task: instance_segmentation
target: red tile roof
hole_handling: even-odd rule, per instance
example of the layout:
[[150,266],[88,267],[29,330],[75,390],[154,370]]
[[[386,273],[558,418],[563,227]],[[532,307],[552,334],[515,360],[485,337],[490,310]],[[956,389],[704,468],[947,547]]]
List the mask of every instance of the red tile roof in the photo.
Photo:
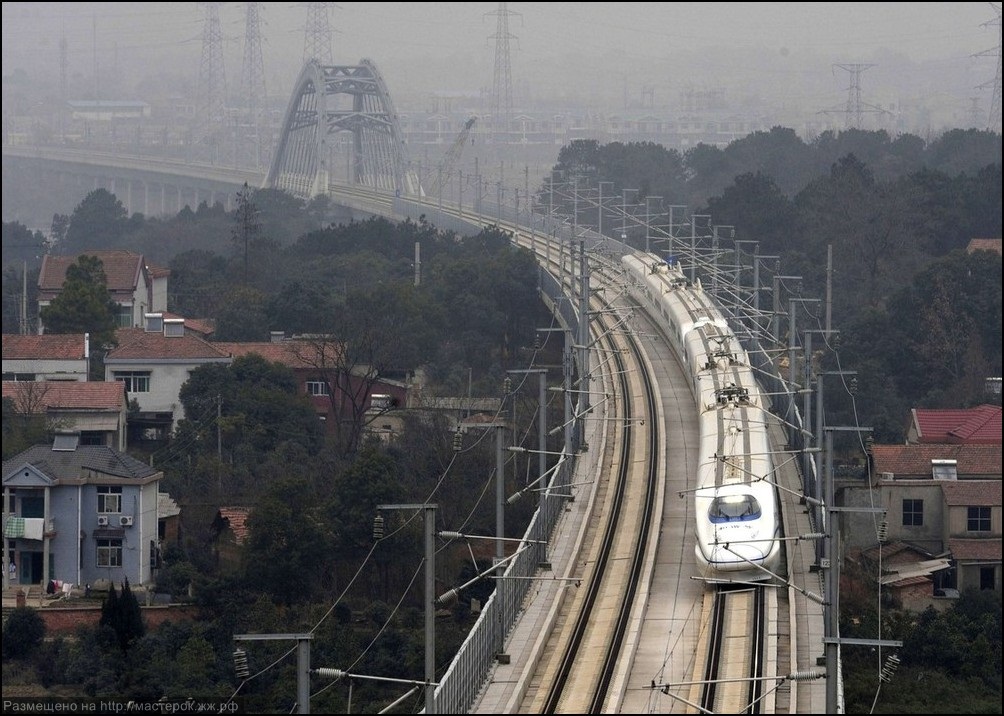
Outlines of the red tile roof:
[[981,250],[996,252],[998,255],[1002,255],[1002,238],[993,239],[979,238],[971,239],[967,247],[967,253],[972,253]]
[[1002,448],[999,443],[995,445],[968,444],[873,445],[874,469],[876,473],[890,472],[901,478],[912,476],[923,478],[932,476],[932,460],[957,460],[957,475],[962,476],[976,476],[1001,477]]
[[334,359],[330,357],[325,361],[321,360],[322,345],[327,350],[334,350],[334,344],[317,344],[309,341],[295,340],[286,340],[279,342],[214,342],[213,345],[236,358],[251,354],[257,354],[271,362],[276,362],[294,369],[309,369],[326,362],[330,368]]
[[974,408],[952,410],[916,409],[912,411],[913,420],[921,443],[959,443],[1002,444],[1002,407],[986,404]]
[[83,360],[85,356],[85,334],[47,334],[43,335],[4,335],[2,341],[2,359],[7,360],[30,359],[53,360]]
[[992,539],[950,538],[947,543],[953,558],[957,560],[969,560],[992,561],[1000,562],[1002,558],[1002,543],[1000,538]]
[[39,391],[34,402],[48,409],[65,409],[113,411],[119,411],[125,408],[125,392],[122,382],[41,381],[32,383],[3,381],[2,386],[2,396],[11,398],[16,401],[19,394],[28,385],[31,389]]
[[95,256],[102,261],[108,289],[112,291],[121,291],[132,292],[138,284],[138,279],[144,266],[143,256],[134,252],[125,250],[109,250],[105,251],[87,251],[75,256],[45,255],[37,283],[41,292],[58,292],[62,287],[66,277],[66,270],[83,255]]
[[885,561],[896,555],[903,552],[909,552],[925,559],[932,557],[929,552],[911,544],[900,541],[889,541],[891,542],[874,545],[861,551],[861,555],[867,558],[875,560],[881,556]]
[[214,344],[192,335],[166,336],[159,332],[148,332],[143,329],[131,328],[133,329],[119,329],[116,334],[119,344],[106,357],[106,361],[145,359],[223,359],[228,357],[226,353],[216,348]]
[[953,506],[998,506],[1002,504],[1002,484],[1000,480],[966,480],[962,481],[943,481],[941,485],[943,494],[946,504]]
[[221,507],[219,511],[220,517],[226,521],[234,535],[235,540],[237,544],[242,544],[247,537],[248,531],[246,523],[249,513],[249,508],[243,507]]

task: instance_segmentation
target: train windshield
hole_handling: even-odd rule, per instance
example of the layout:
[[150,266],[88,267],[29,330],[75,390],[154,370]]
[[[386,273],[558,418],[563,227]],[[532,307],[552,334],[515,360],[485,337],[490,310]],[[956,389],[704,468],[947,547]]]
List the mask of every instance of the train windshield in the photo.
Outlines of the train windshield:
[[731,495],[714,498],[709,509],[709,519],[714,523],[745,521],[759,518],[761,514],[761,509],[757,500],[751,495]]

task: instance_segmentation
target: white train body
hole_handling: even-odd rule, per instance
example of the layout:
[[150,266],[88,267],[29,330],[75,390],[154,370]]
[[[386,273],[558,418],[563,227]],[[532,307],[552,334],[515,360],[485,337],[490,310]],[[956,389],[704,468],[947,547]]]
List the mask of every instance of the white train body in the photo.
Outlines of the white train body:
[[700,447],[694,502],[695,551],[701,576],[711,580],[754,581],[770,579],[779,565],[781,527],[766,420],[768,406],[751,369],[747,354],[729,327],[727,321],[698,284],[692,286],[678,266],[671,266],[652,254],[636,253],[622,259],[633,295],[661,317],[670,344],[688,376],[699,415]]

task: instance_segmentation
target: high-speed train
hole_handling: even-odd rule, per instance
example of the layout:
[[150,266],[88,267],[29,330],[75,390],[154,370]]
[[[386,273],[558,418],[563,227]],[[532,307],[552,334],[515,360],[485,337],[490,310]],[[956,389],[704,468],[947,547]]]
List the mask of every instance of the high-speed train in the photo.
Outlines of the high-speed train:
[[700,449],[695,488],[693,492],[697,563],[702,577],[711,581],[760,581],[772,578],[780,562],[782,529],[768,436],[767,405],[749,363],[747,355],[722,314],[698,283],[691,284],[678,264],[672,266],[654,254],[636,253],[622,257],[632,295],[662,319],[667,339],[687,374],[699,414]]

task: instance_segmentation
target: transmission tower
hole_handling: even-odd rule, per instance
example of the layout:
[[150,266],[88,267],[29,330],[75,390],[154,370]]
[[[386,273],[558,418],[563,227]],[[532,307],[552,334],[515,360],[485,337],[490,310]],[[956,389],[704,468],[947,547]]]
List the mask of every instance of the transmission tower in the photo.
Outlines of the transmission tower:
[[331,42],[331,31],[328,13],[330,2],[310,2],[305,4],[307,9],[307,21],[305,27],[304,60],[305,64],[311,60],[316,60],[323,65],[333,65]]
[[498,10],[485,14],[497,18],[496,33],[488,38],[495,40],[494,79],[490,100],[490,111],[493,129],[492,136],[495,145],[508,143],[512,111],[512,82],[510,52],[510,40],[518,39],[509,32],[509,16],[520,14],[509,10],[506,2],[500,2]]
[[989,56],[996,57],[996,73],[994,79],[981,84],[976,87],[982,90],[992,87],[992,95],[987,125],[987,129],[998,133],[1002,132],[1001,81],[1001,59],[1002,55],[1001,40],[1001,4],[990,3],[997,16],[993,19],[983,24],[984,27],[997,27],[997,36],[998,42],[996,47],[978,53],[973,57],[982,57]]
[[980,105],[980,98],[976,96],[970,98],[969,117],[968,124],[969,128],[978,128],[982,125],[983,111]]
[[242,93],[245,99],[246,111],[241,147],[244,155],[243,159],[254,168],[260,168],[266,143],[266,120],[267,100],[264,73],[261,31],[260,3],[249,1],[246,5],[246,21],[242,75]]
[[866,70],[874,66],[874,64],[856,63],[852,64],[837,64],[833,67],[848,71],[851,76],[848,92],[848,99],[843,109],[836,109],[822,110],[827,114],[845,114],[845,128],[854,128],[861,129],[863,124],[863,114],[869,113],[892,114],[886,110],[862,101],[861,84],[861,74]]
[[197,112],[197,122],[201,125],[200,140],[217,132],[223,128],[225,121],[225,107],[226,87],[223,58],[223,37],[219,13],[221,2],[201,2],[197,4],[204,10],[204,22],[202,42],[202,51],[199,76]]
[[59,48],[60,52],[60,105],[59,116],[60,138],[65,138],[65,119],[67,103],[67,89],[68,85],[67,81],[68,71],[68,43],[64,33],[60,40]]

